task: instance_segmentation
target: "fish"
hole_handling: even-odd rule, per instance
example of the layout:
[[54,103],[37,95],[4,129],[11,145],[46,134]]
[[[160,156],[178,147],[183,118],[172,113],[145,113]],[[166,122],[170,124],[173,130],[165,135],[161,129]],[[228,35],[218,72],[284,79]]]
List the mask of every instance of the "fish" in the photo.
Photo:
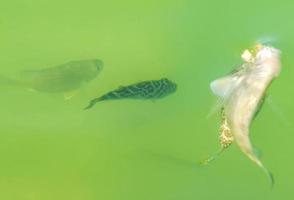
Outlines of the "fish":
[[89,104],[85,109],[89,109],[93,107],[96,103],[103,101],[109,100],[130,99],[142,99],[140,100],[148,99],[153,100],[162,98],[167,96],[173,93],[177,90],[177,84],[166,78],[161,78],[163,79],[157,80],[145,81],[126,86],[122,86],[101,96],[102,97],[95,98],[91,100]]
[[230,74],[211,82],[210,87],[212,91],[221,101],[221,122],[219,139],[221,148],[218,152],[202,162],[202,164],[206,164],[214,160],[235,141],[243,153],[252,161],[265,171],[272,185],[274,184],[274,178],[271,172],[263,164],[257,154],[255,149],[252,144],[249,137],[250,127],[254,119],[260,111],[266,97],[267,90],[274,80],[279,76],[281,69],[281,64],[280,57],[281,51],[278,49],[268,45],[258,44],[252,49],[246,49],[241,56],[244,63],[238,67]]
[[98,59],[90,59],[88,60],[80,60],[70,61],[66,63],[56,66],[43,69],[33,70],[25,70],[20,73],[20,77],[16,80],[9,78],[1,76],[0,79],[0,84],[3,84],[24,87],[34,91],[50,93],[70,93],[80,88],[83,84],[91,81],[96,78],[103,68],[103,61]]

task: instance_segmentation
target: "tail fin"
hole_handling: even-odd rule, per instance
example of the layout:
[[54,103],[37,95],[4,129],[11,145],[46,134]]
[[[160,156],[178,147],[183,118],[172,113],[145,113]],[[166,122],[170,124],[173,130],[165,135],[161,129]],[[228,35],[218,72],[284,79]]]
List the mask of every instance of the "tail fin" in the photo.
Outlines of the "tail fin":
[[263,166],[262,168],[264,172],[265,172],[269,179],[271,188],[273,188],[273,187],[275,183],[274,177],[272,173],[270,172],[272,171],[270,171],[266,168]]
[[100,98],[96,98],[92,100],[91,100],[88,106],[83,109],[86,110],[92,108],[95,104],[101,100]]
[[2,85],[6,86],[9,85],[7,86],[16,85],[18,84],[18,82],[14,80],[4,76],[0,75],[0,86],[4,86]]
[[271,187],[275,186],[274,185],[274,177],[272,173],[266,168],[260,160],[254,153],[253,151],[249,152],[245,152],[246,155],[255,163],[264,171],[269,179]]
[[274,178],[272,174],[263,164],[256,154],[252,145],[249,139],[248,134],[242,134],[238,135],[234,135],[237,137],[235,137],[236,141],[246,156],[256,164],[265,172],[268,177],[269,178],[271,187],[273,187],[274,183]]

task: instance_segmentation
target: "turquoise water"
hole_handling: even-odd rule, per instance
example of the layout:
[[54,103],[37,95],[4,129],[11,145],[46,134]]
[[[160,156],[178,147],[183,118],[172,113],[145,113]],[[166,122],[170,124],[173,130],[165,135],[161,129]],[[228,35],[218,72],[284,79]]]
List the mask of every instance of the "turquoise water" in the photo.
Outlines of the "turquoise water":
[[[0,63],[2,75],[13,76],[23,70],[44,68],[61,64],[73,60],[96,58],[104,60],[104,69],[95,80],[81,88],[78,94],[70,100],[65,101],[62,94],[41,93],[29,91],[20,87],[1,86],[0,169],[0,199],[11,200],[130,200],[134,199],[147,200],[234,199],[291,199],[293,192],[293,130],[293,80],[294,46],[293,1],[194,1],[190,0],[108,1],[64,1],[17,0],[1,2],[0,13]],[[197,162],[218,149],[218,136],[219,116],[206,117],[216,100],[209,90],[210,81],[225,74],[241,63],[240,53],[261,38],[269,38],[270,42],[282,51],[282,73],[269,90],[273,106],[266,104],[251,128],[252,141],[262,152],[262,160],[275,176],[275,185],[272,190],[264,173],[241,153],[236,145],[229,149],[218,159],[206,167],[197,166]],[[158,79],[165,76],[178,83],[178,92],[168,97],[154,102],[128,100],[105,102],[88,111],[83,110],[89,100],[119,86],[145,80]]]

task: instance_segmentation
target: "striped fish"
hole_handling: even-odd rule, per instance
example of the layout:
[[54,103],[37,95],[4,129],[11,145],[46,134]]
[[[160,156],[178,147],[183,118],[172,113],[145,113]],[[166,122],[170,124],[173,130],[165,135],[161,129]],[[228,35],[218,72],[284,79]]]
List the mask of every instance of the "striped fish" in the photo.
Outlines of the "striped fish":
[[154,80],[141,82],[127,86],[122,86],[115,90],[111,91],[100,97],[91,100],[89,104],[85,109],[89,109],[93,107],[97,102],[108,100],[129,99],[159,99],[164,97],[176,91],[177,87],[177,85],[173,82],[166,78],[163,78],[159,80]]

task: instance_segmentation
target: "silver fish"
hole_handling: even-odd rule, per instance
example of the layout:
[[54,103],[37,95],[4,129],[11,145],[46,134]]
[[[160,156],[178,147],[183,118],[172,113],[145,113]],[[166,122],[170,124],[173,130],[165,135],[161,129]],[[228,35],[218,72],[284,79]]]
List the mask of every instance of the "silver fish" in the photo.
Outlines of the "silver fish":
[[49,68],[37,70],[30,70],[22,71],[20,76],[18,80],[13,80],[9,78],[0,77],[0,84],[13,85],[24,87],[37,91],[42,92],[47,92],[52,93],[59,92],[64,93],[73,91],[78,89],[83,84],[95,79],[102,69],[103,67],[103,62],[98,59],[92,59],[90,60],[83,60],[71,61],[67,63],[57,66]]
[[213,93],[222,100],[222,107],[221,111],[222,115],[222,119],[220,131],[220,137],[221,149],[217,154],[204,161],[205,164],[215,159],[223,150],[227,148],[235,141],[248,158],[250,159],[265,171],[269,177],[272,184],[274,182],[272,174],[267,169],[260,160],[256,154],[249,138],[249,128],[254,118],[260,109],[265,97],[266,91],[274,79],[279,75],[281,67],[280,58],[280,51],[277,49],[270,46],[266,46],[259,44],[252,50],[245,50],[242,56],[244,63],[231,74],[222,78],[213,81],[210,86]]

